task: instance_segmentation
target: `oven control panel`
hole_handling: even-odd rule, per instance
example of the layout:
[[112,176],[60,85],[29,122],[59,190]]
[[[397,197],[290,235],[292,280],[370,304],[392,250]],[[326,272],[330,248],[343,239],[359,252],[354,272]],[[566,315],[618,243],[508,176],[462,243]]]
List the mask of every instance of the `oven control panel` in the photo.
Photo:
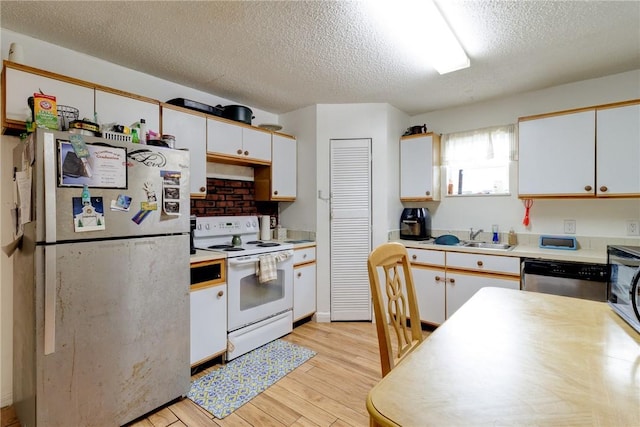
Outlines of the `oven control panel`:
[[195,236],[223,236],[239,234],[247,234],[256,233],[260,230],[257,216],[213,216],[211,217],[197,217],[196,220]]

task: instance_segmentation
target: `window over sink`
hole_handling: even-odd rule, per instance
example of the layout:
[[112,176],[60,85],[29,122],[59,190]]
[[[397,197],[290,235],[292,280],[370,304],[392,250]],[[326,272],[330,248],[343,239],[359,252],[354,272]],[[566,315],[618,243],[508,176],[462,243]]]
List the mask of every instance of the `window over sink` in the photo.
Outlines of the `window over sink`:
[[443,140],[442,164],[445,170],[446,182],[445,190],[447,196],[492,195],[509,195],[509,168],[511,160],[517,160],[515,133],[515,125],[511,124],[443,135]]

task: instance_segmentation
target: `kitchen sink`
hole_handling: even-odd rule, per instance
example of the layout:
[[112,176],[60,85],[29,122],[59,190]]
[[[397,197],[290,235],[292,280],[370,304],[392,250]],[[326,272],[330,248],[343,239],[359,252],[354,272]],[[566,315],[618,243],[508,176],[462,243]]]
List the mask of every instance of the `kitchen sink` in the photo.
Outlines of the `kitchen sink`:
[[461,244],[461,246],[475,248],[488,249],[499,250],[503,250],[507,251],[513,249],[515,246],[503,243],[480,242],[476,241],[468,241]]

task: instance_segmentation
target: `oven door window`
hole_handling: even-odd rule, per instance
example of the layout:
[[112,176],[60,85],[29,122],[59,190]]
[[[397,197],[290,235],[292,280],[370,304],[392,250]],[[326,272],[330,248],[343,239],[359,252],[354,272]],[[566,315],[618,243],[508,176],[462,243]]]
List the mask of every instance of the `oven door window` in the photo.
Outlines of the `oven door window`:
[[284,270],[278,268],[277,275],[277,279],[266,283],[260,283],[257,275],[253,274],[243,277],[240,282],[240,310],[243,311],[247,310],[270,303],[278,301],[283,299],[285,295],[284,279],[285,275]]

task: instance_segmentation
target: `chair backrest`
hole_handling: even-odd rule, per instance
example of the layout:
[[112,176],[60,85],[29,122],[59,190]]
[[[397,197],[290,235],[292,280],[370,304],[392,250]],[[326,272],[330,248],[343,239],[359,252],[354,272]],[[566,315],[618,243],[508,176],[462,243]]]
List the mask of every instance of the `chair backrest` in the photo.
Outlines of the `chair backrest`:
[[[381,360],[382,374],[383,378],[407,355],[422,342],[423,338],[415,290],[407,251],[403,244],[395,242],[389,242],[381,245],[371,252],[368,258],[368,270],[374,310]],[[410,326],[407,326],[407,316],[411,319]],[[392,340],[396,342],[392,347]]]

